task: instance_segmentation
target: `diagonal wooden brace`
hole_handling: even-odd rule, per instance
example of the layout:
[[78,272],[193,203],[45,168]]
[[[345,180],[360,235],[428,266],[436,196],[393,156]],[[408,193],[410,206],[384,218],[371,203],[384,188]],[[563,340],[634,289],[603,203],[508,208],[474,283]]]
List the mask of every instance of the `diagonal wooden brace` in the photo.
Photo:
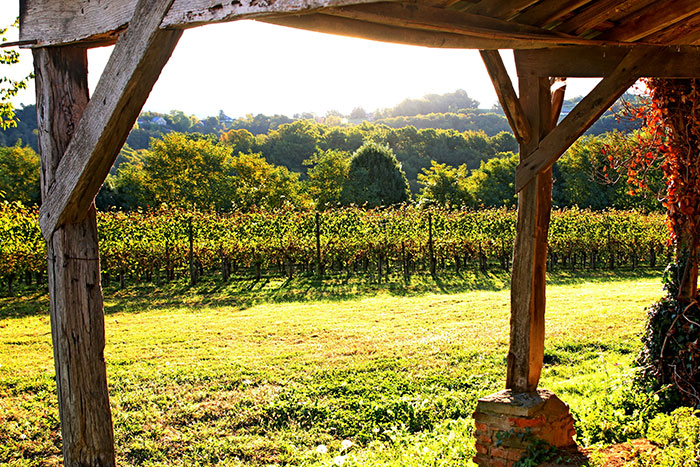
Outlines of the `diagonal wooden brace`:
[[66,223],[78,222],[86,216],[95,196],[101,187],[156,81],[181,36],[182,31],[160,29],[161,23],[174,0],[139,0],[131,23],[119,39],[105,69],[76,129],[69,146],[60,161],[39,213],[39,223],[44,237],[48,240],[57,227]]
[[485,66],[494,86],[496,93],[510,125],[514,132],[515,136],[519,143],[523,144],[527,144],[530,140],[532,136],[532,130],[530,124],[525,115],[518,97],[515,91],[498,50],[481,50],[480,53]]
[[642,46],[629,51],[615,69],[606,77],[568,114],[566,118],[543,139],[535,150],[521,161],[516,170],[516,191],[519,192],[539,174],[551,167],[562,154],[641,76],[641,70],[648,55],[648,50]]

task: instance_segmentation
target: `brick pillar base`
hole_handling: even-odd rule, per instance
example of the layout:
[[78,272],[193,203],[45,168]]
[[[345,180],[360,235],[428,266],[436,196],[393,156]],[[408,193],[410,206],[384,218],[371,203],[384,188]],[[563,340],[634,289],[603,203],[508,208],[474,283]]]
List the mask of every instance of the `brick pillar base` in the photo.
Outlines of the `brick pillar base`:
[[476,452],[474,462],[480,466],[497,467],[510,467],[525,455],[528,446],[532,445],[534,440],[541,440],[556,448],[565,448],[575,446],[573,437],[575,433],[573,419],[566,404],[550,391],[538,389],[536,393],[514,393],[510,390],[504,390],[480,399],[473,415],[475,420]]

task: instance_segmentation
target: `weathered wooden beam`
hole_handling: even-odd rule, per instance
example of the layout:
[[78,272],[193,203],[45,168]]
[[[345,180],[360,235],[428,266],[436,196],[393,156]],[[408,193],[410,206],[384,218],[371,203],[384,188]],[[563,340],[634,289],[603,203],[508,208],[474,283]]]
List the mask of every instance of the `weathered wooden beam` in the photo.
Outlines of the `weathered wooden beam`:
[[652,35],[646,37],[643,39],[647,42],[663,44],[694,44],[700,37],[700,14],[697,14],[692,17],[688,18],[680,24],[675,24]]
[[483,16],[421,5],[416,3],[394,2],[378,3],[325,9],[323,13],[346,18],[373,23],[408,28],[471,36],[480,38],[496,40],[509,40],[540,41],[547,45],[555,44],[562,45],[596,45],[595,41],[553,32],[540,28]]
[[553,164],[575,140],[587,130],[637,79],[641,77],[640,70],[642,62],[647,59],[647,51],[643,48],[635,48],[625,56],[614,71],[600,82],[564,119],[561,123],[542,140],[534,152],[521,161],[516,170],[516,191],[521,191],[542,172],[550,168]]
[[[547,249],[547,237],[551,207],[552,175],[551,170],[547,170],[526,186],[518,195],[518,216],[512,268],[510,339],[507,370],[506,388],[518,392],[532,392],[536,390],[540,377],[544,355],[545,307],[545,284]],[[532,127],[534,136],[529,142],[520,145],[521,161],[525,160],[551,128],[556,116],[552,111],[549,78],[528,75],[519,79],[520,99],[524,110]]]
[[480,50],[481,56],[494,87],[499,100],[517,140],[522,144],[529,142],[532,136],[532,131],[527,118],[524,113],[519,100],[498,50]]
[[564,17],[578,8],[590,2],[592,0],[540,0],[538,3],[527,9],[513,19],[522,24],[534,25],[543,27],[549,24],[557,21]]
[[475,14],[508,20],[522,11],[538,2],[540,0],[509,0],[491,1],[485,0],[465,8],[464,11]]
[[555,30],[567,33],[577,34],[582,34],[596,26],[608,20],[613,16],[626,12],[631,12],[644,6],[648,3],[655,0],[622,0],[598,0],[578,13],[570,19],[557,26]]
[[160,25],[173,0],[139,0],[132,23],[117,43],[71,141],[56,170],[56,176],[48,188],[47,196],[40,209],[39,224],[47,240],[56,228],[65,223],[73,223],[84,219],[95,196],[102,185],[163,67],[167,62],[183,31],[161,30]]
[[[614,46],[602,47],[587,47],[571,46],[558,48],[523,50],[521,54],[519,63],[529,70],[537,70],[538,76],[595,77],[604,77],[610,75],[622,59],[629,51],[631,47],[618,47]],[[647,51],[647,56],[645,61],[639,65],[639,74],[643,77],[678,78],[690,78],[700,76],[700,46],[635,46],[643,48]]]
[[[89,0],[22,0],[20,4],[20,40],[36,40],[41,45],[56,45],[77,42],[83,42],[92,46],[114,43],[120,31],[124,30],[134,15],[137,0],[105,0],[101,1]],[[239,19],[276,16],[283,14],[308,12],[323,7],[372,2],[378,0],[297,0],[275,1],[241,0],[226,2],[219,0],[175,0],[167,15],[162,22],[162,28],[186,28],[208,23],[232,21]]]
[[566,84],[566,78],[557,77],[553,78],[552,77],[551,94],[552,121],[550,123],[550,129],[556,127],[562,109],[565,96]]
[[671,25],[678,23],[700,11],[700,3],[696,0],[664,0],[655,2],[641,10],[639,14],[632,17],[627,22],[604,33],[596,38],[606,40],[633,41],[642,39]]
[[530,48],[543,48],[543,42],[538,40],[491,39],[450,33],[431,31],[379,24],[335,16],[317,13],[297,16],[293,15],[263,19],[259,21],[300,29],[391,43],[405,44],[435,48],[452,48],[461,49],[468,48],[491,49],[507,49],[517,46],[525,49]]
[[[48,276],[51,324],[62,440],[63,466],[115,466],[115,460],[112,425],[104,359],[105,333],[95,209],[93,205],[84,221],[63,226],[47,237]],[[34,49],[37,100],[38,136],[41,159],[41,183],[42,199],[46,199],[48,187],[56,178],[56,170],[88,102],[87,65],[86,49],[74,46]]]

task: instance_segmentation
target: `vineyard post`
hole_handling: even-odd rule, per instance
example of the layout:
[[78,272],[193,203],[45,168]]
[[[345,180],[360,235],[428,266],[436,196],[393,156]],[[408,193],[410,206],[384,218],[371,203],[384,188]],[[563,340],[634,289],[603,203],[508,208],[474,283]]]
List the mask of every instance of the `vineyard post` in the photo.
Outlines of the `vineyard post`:
[[436,265],[434,253],[433,234],[432,211],[428,211],[428,237],[429,259],[429,266],[431,275],[435,276],[436,272]]
[[317,211],[315,214],[315,229],[316,251],[316,255],[315,259],[316,265],[316,275],[320,277],[323,275],[323,271],[321,259],[321,250],[320,227],[320,216]]
[[[64,461],[65,466],[77,465],[110,467],[115,465],[112,426],[104,357],[105,335],[104,316],[95,207],[92,203],[84,220],[59,226],[50,232],[43,232],[47,240],[48,274],[51,324]],[[41,191],[44,202],[56,175],[57,169],[73,136],[74,131],[88,103],[87,70],[87,50],[83,47],[64,46],[34,49],[40,153],[42,166]]]
[[193,247],[193,243],[194,239],[192,223],[192,219],[191,216],[188,220],[188,230],[189,250],[188,257],[190,277],[190,285],[195,286],[197,283],[197,272],[194,260]]

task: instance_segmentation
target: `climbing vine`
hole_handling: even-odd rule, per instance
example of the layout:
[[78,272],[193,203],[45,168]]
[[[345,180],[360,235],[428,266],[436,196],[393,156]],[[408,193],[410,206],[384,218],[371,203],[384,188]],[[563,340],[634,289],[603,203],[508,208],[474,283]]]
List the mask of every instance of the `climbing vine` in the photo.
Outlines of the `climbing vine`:
[[644,189],[645,175],[654,164],[660,165],[666,180],[666,191],[663,197],[670,237],[676,252],[675,263],[669,266],[664,278],[665,297],[650,307],[647,327],[643,338],[644,347],[637,361],[641,369],[641,380],[650,388],[663,394],[669,406],[681,404],[700,405],[700,309],[698,305],[698,248],[700,244],[700,79],[648,79],[646,83],[651,97],[636,110],[636,116],[644,121],[644,131],[638,133],[638,144],[626,162],[629,182],[633,188]]

